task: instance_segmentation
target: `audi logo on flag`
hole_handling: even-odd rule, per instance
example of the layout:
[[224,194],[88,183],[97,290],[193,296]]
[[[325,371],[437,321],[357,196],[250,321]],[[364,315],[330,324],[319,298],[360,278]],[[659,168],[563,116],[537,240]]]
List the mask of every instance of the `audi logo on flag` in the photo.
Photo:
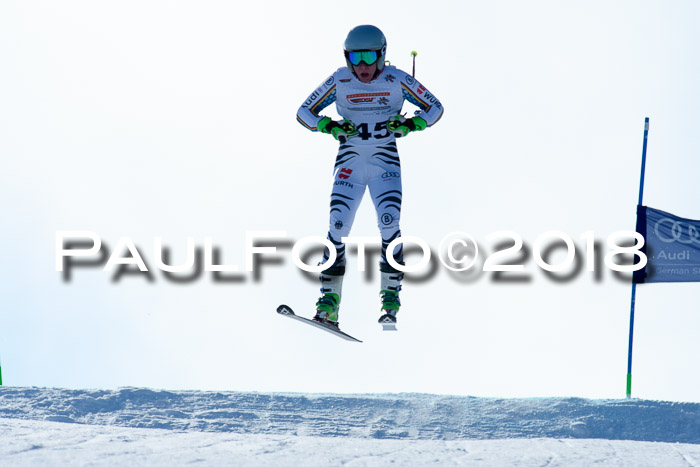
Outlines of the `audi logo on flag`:
[[655,233],[657,238],[664,243],[672,243],[677,242],[683,244],[700,244],[700,232],[696,226],[686,222],[678,221],[668,218],[664,218],[655,223]]

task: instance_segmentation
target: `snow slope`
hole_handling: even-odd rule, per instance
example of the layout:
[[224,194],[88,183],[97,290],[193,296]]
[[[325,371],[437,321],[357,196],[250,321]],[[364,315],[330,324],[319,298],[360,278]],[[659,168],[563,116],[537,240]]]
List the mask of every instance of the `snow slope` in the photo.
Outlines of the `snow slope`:
[[700,465],[700,404],[634,400],[591,400],[572,398],[524,399],[495,399],[417,394],[365,395],[280,394],[221,392],[160,391],[132,388],[113,390],[76,390],[0,387],[0,458],[13,464],[78,463],[182,464],[197,461],[243,465],[383,465],[396,462],[402,465],[448,464],[491,465],[589,465],[597,461],[609,465]]

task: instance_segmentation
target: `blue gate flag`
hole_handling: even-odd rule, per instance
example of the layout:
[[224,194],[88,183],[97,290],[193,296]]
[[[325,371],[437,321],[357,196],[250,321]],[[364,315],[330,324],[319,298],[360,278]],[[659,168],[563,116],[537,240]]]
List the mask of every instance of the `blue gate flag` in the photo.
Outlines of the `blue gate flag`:
[[645,268],[634,272],[633,279],[635,283],[670,282],[693,282],[700,281],[700,220],[685,219],[666,212],[640,205],[637,208],[637,224],[636,229],[645,239],[645,245],[640,250],[646,254],[648,261]]

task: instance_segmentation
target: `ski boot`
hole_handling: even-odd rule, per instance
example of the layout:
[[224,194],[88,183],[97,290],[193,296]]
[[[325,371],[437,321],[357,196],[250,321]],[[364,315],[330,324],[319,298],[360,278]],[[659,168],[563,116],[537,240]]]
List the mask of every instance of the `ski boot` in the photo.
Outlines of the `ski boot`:
[[400,300],[397,292],[385,290],[382,289],[381,296],[382,305],[381,310],[383,314],[378,321],[383,326],[384,330],[396,330],[395,326],[397,321],[396,316],[400,307]]
[[316,303],[316,314],[313,319],[313,320],[338,327],[338,316],[340,297],[334,293],[324,293],[318,300]]
[[382,304],[381,309],[382,315],[378,321],[382,326],[384,330],[396,330],[396,324],[397,320],[396,316],[400,307],[399,293],[401,289],[400,283],[404,276],[401,272],[396,270],[389,265],[380,262],[381,278],[381,290],[380,294]]
[[317,321],[337,327],[339,327],[338,320],[339,305],[341,298],[343,276],[345,267],[343,266],[333,266],[320,274],[319,279],[322,285],[320,290],[322,294],[316,303],[316,314],[313,319]]

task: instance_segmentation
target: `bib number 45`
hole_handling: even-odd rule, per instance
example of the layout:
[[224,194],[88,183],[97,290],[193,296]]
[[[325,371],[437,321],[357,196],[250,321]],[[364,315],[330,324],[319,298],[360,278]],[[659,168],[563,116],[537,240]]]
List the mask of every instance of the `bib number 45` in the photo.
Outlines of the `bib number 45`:
[[359,131],[358,135],[362,140],[377,139],[381,139],[389,137],[390,135],[386,122],[377,122],[374,126],[373,133],[369,129],[369,123],[363,123],[357,126],[357,130]]

